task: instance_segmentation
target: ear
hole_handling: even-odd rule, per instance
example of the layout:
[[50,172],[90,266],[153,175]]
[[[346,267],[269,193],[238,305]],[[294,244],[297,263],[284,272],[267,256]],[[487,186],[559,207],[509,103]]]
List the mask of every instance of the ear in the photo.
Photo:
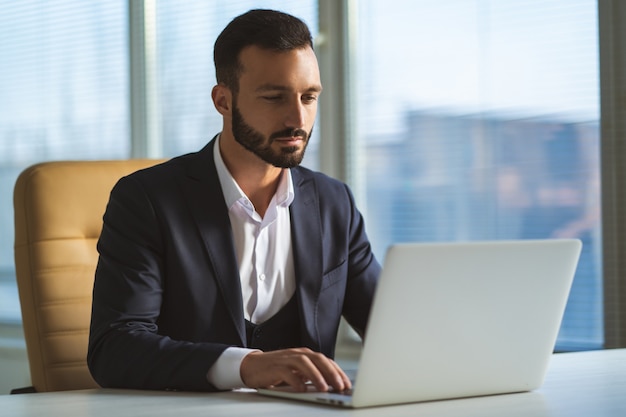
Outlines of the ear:
[[218,84],[213,87],[212,92],[212,99],[215,107],[218,112],[223,116],[230,116],[232,108],[232,93],[229,88],[222,84]]

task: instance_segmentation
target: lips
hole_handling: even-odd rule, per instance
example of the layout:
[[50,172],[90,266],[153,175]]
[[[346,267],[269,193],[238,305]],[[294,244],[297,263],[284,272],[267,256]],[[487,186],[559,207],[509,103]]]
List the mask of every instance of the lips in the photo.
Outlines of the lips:
[[282,143],[296,143],[299,141],[304,141],[308,138],[308,134],[305,130],[301,129],[284,129],[286,130],[279,131],[272,134],[269,136],[270,141],[278,141]]
[[283,145],[290,146],[296,146],[300,144],[304,141],[304,138],[300,136],[294,136],[290,137],[286,137],[276,138],[274,140],[279,143]]

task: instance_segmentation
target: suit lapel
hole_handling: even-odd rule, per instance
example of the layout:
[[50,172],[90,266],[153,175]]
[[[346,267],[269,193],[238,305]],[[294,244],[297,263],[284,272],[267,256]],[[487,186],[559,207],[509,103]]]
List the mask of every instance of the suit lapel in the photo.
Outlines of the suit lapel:
[[303,178],[301,171],[296,168],[292,170],[295,192],[295,198],[290,207],[291,217],[292,242],[296,279],[296,292],[299,303],[303,342],[313,350],[320,350],[319,334],[317,327],[317,299],[321,289],[323,270],[323,259],[320,212],[317,191],[312,180]]
[[[191,159],[188,166],[188,176],[183,183],[184,192],[201,235],[214,272],[215,278],[240,337],[242,346],[246,345],[245,325],[239,273],[228,213],[217,174],[213,157],[214,139],[208,145]],[[296,291],[300,312],[304,345],[314,350],[320,350],[319,333],[317,327],[317,299],[321,289],[323,270],[323,258],[319,202],[316,189],[313,181],[304,177],[298,168],[292,170],[295,192],[295,198],[290,207],[293,252],[296,278]]]
[[183,187],[194,218],[201,235],[214,271],[215,278],[240,337],[242,346],[246,346],[246,340],[241,285],[229,217],[213,158],[214,139],[191,160],[188,169],[188,177],[184,183]]

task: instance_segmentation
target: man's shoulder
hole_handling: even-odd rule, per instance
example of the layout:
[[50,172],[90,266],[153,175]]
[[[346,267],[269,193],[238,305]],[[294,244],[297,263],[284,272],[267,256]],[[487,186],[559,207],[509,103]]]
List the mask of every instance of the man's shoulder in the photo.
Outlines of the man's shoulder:
[[292,174],[294,181],[299,184],[311,181],[315,182],[317,185],[325,187],[332,187],[345,188],[346,184],[339,180],[329,176],[321,172],[312,170],[303,166],[299,166],[292,169]]
[[164,175],[168,175],[180,169],[180,158],[188,156],[186,155],[182,156],[160,161],[154,165],[135,171],[127,176],[133,178],[148,178],[159,177]]
[[125,188],[129,186],[132,188],[137,187],[144,189],[151,189],[157,187],[163,187],[175,177],[178,170],[177,163],[170,159],[142,169],[133,172],[119,179],[116,188]]
[[168,160],[163,161],[154,165],[131,173],[126,178],[144,183],[154,183],[161,184],[174,181],[181,176],[193,175],[195,171],[194,167],[200,167],[200,169],[207,169],[207,162],[209,165],[212,161],[212,158],[207,159],[208,153],[203,150],[174,157]]
[[353,199],[351,190],[348,185],[341,181],[318,171],[314,171],[304,167],[292,168],[292,175],[294,179],[294,186],[301,189],[309,184],[313,184],[319,199],[322,204],[329,204],[333,205],[342,202],[347,202]]

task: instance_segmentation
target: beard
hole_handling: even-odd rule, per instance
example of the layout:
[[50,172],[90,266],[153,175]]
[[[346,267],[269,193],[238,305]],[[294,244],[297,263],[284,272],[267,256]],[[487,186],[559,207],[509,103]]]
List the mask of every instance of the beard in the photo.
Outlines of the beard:
[[[246,123],[234,100],[233,102],[232,119],[232,130],[235,140],[245,148],[256,155],[264,161],[278,168],[292,168],[298,166],[302,162],[304,155],[312,130],[308,133],[302,129],[292,128],[273,133],[267,138],[262,134]],[[271,146],[276,138],[283,138],[286,137],[301,137],[303,145],[301,149],[297,146],[284,146],[276,151]]]

